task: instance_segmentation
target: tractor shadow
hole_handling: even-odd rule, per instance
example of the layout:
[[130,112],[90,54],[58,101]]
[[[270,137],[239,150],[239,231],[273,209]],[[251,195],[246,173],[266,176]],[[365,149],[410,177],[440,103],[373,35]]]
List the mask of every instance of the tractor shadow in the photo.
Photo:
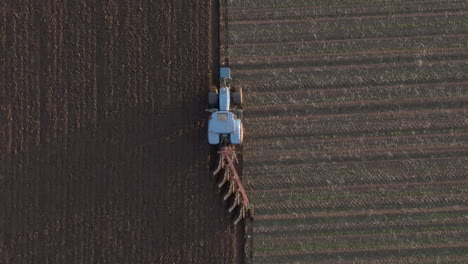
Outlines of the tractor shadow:
[[[15,155],[3,156],[1,173],[0,240],[0,258],[7,263],[27,263],[30,256],[40,262],[57,255],[62,263],[73,263],[78,257],[87,262],[105,262],[110,259],[117,263],[132,262],[137,255],[142,259],[174,259],[174,248],[181,264],[200,260],[205,263],[217,263],[219,256],[227,254],[219,244],[229,245],[233,238],[229,236],[233,228],[219,196],[214,190],[214,179],[208,175],[211,162],[214,158],[206,139],[206,116],[201,112],[190,112],[167,108],[161,112],[155,112],[150,105],[137,108],[129,108],[109,115],[107,119],[91,127],[85,127],[67,136]],[[190,256],[182,252],[195,243],[200,247],[197,254]]]

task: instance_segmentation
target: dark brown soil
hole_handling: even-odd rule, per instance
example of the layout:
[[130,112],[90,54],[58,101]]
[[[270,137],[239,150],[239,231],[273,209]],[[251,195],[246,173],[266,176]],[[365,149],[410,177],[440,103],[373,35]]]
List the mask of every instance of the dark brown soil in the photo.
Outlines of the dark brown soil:
[[199,1],[90,1],[17,1],[2,2],[0,18],[1,67],[0,107],[0,264],[41,263],[242,263],[241,228],[233,226],[209,170],[214,156],[205,139],[205,120],[206,92],[213,83],[218,61],[217,52],[217,5],[211,0]]

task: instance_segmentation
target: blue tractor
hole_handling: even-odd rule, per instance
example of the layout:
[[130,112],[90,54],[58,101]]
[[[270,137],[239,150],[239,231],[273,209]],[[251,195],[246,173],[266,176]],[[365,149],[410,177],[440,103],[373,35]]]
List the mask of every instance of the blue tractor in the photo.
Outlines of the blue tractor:
[[241,88],[231,88],[230,82],[231,80],[231,73],[229,67],[222,67],[220,70],[220,82],[221,84],[219,89],[212,89],[209,93],[209,103],[210,107],[207,111],[211,113],[208,124],[208,137],[209,143],[214,145],[217,144],[224,146],[231,144],[239,145],[242,144],[243,138],[243,128],[241,120],[242,116],[242,92]]

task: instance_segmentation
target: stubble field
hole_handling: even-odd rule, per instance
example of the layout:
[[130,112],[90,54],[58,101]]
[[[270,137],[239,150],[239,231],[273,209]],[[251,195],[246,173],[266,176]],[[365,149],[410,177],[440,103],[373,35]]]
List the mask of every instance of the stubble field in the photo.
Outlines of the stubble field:
[[246,249],[250,263],[466,263],[468,256],[466,238],[468,231],[468,180],[468,26],[466,1],[373,1],[369,0],[345,1],[281,1],[273,0],[259,1],[235,0],[223,3],[223,8],[228,10],[229,28],[222,28],[221,43],[229,48],[223,55],[229,56],[235,80],[243,87],[246,99],[245,114],[246,137],[243,175],[251,201],[255,206],[255,219],[248,228],[250,237]]

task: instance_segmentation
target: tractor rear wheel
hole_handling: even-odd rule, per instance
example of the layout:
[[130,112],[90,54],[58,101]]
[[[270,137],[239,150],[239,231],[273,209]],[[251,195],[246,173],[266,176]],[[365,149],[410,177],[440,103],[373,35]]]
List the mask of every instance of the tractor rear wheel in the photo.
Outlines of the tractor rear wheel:
[[216,108],[218,104],[218,94],[214,91],[210,91],[208,95],[208,99],[209,107],[212,108]]
[[240,137],[240,143],[242,146],[243,142],[244,130],[243,124],[241,122],[240,129],[240,134],[241,132]]
[[243,98],[242,93],[242,88],[235,88],[235,90],[232,94],[232,100],[234,105],[237,106],[241,107],[242,105]]

